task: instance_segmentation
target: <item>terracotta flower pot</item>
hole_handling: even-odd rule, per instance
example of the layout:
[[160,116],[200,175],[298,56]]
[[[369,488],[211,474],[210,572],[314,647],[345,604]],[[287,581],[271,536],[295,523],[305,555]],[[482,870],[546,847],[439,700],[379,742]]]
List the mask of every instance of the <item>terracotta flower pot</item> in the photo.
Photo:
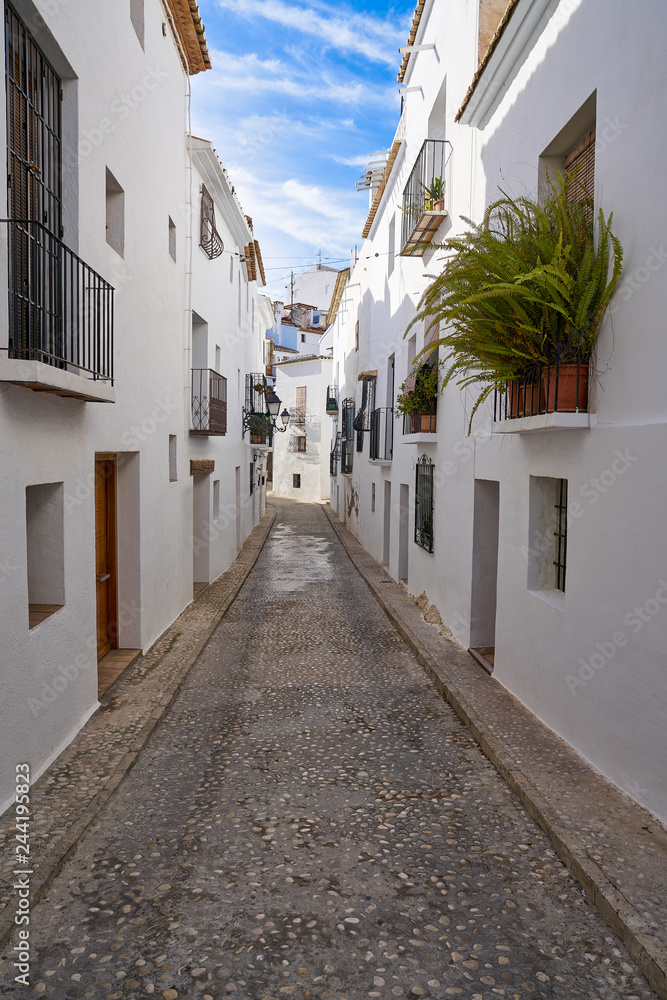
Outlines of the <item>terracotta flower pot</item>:
[[507,382],[507,418],[515,418],[534,415],[544,412],[545,404],[542,382],[538,380],[527,381],[516,379]]
[[[542,385],[546,406],[546,412],[566,412],[587,411],[589,366],[586,362],[578,365],[575,363],[546,366],[542,372]],[[557,386],[557,398],[556,395],[556,370],[558,371]]]

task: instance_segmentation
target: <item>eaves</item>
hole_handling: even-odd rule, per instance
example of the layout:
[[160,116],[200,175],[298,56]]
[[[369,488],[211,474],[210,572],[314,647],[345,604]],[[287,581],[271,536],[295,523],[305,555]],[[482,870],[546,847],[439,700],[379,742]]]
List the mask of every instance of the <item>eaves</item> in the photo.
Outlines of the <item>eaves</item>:
[[488,122],[512,83],[557,7],[560,0],[511,0],[502,18],[456,116],[455,121],[482,129]]
[[208,189],[221,210],[224,221],[230,230],[236,246],[243,248],[254,238],[240,204],[214,148],[209,141],[192,136],[192,158],[197,168],[204,179]]

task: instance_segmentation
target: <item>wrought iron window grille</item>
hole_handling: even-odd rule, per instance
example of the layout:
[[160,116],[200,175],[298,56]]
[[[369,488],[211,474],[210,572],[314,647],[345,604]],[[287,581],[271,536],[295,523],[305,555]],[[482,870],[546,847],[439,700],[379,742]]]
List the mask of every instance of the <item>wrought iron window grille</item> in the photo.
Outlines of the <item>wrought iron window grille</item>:
[[403,191],[402,211],[403,217],[401,251],[402,255],[411,255],[422,256],[428,244],[431,243],[446,214],[444,205],[447,167],[452,149],[451,143],[447,140],[426,139],[422,146]]
[[565,592],[566,563],[567,551],[567,517],[568,495],[568,481],[564,479],[559,479],[559,494],[558,503],[554,505],[557,512],[557,529],[554,533],[556,541],[556,558],[553,563],[556,568],[556,589]]
[[220,256],[224,250],[224,243],[216,228],[215,221],[215,209],[213,199],[206,187],[202,183],[201,196],[200,221],[200,245],[211,260]]
[[393,409],[386,407],[374,409],[370,415],[370,440],[369,459],[374,460],[391,461],[393,457]]
[[227,430],[227,379],[211,369],[192,369],[192,433],[206,435],[225,435]]
[[344,474],[351,474],[353,462],[354,436],[355,399],[351,397],[347,397],[342,404],[342,422],[343,432],[341,451],[341,472]]
[[434,479],[434,464],[425,454],[418,461],[416,467],[415,512],[415,533],[414,537],[415,543],[429,552],[433,552],[434,529],[433,525],[434,509],[433,495]]

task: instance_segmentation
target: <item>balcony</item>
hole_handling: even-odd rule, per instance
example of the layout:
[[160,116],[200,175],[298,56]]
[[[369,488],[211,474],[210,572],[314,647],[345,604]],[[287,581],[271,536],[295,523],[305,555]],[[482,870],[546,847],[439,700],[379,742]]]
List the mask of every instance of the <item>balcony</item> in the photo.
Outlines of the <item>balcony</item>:
[[437,429],[437,413],[436,406],[431,406],[423,412],[411,413],[404,414],[403,419],[403,435],[428,434],[435,434]]
[[211,369],[192,369],[192,434],[207,435],[225,435],[227,431],[227,379]]
[[338,396],[338,388],[335,384],[327,387],[326,404],[326,412],[332,416],[338,414],[339,407]]
[[38,221],[3,220],[7,230],[6,248],[8,263],[9,308],[7,346],[0,350],[0,381],[88,401],[113,402],[114,288]]
[[272,427],[267,405],[267,397],[271,387],[267,376],[262,373],[247,373],[245,387],[245,401],[244,414],[250,434],[250,444],[255,445],[272,445]]
[[422,256],[448,214],[445,205],[445,179],[446,169],[451,151],[451,144],[446,140],[429,139],[424,142],[410,175],[403,194],[402,210],[403,214],[401,256]]
[[576,350],[575,356],[569,355],[565,364],[558,357],[554,364],[536,368],[529,376],[507,382],[505,392],[494,391],[494,418],[493,433],[515,433],[565,429],[587,428],[595,424],[595,415],[588,413],[588,364],[581,360],[580,352]]
[[392,461],[393,453],[393,409],[386,407],[374,409],[371,413],[370,422],[370,443],[369,456],[371,461],[388,463]]

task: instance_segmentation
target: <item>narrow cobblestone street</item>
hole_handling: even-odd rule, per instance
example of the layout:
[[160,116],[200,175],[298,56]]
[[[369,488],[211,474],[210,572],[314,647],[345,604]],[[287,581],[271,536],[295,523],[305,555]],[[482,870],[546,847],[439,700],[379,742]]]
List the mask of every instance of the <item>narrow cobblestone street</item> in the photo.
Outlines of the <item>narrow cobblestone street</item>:
[[442,698],[356,572],[319,505],[273,500],[278,517],[256,566],[192,670],[173,706],[108,807],[31,914],[31,988],[14,987],[10,948],[4,954],[0,992],[63,998],[219,998],[348,1000],[459,996],[466,999],[650,1000],[654,994],[552,849]]

